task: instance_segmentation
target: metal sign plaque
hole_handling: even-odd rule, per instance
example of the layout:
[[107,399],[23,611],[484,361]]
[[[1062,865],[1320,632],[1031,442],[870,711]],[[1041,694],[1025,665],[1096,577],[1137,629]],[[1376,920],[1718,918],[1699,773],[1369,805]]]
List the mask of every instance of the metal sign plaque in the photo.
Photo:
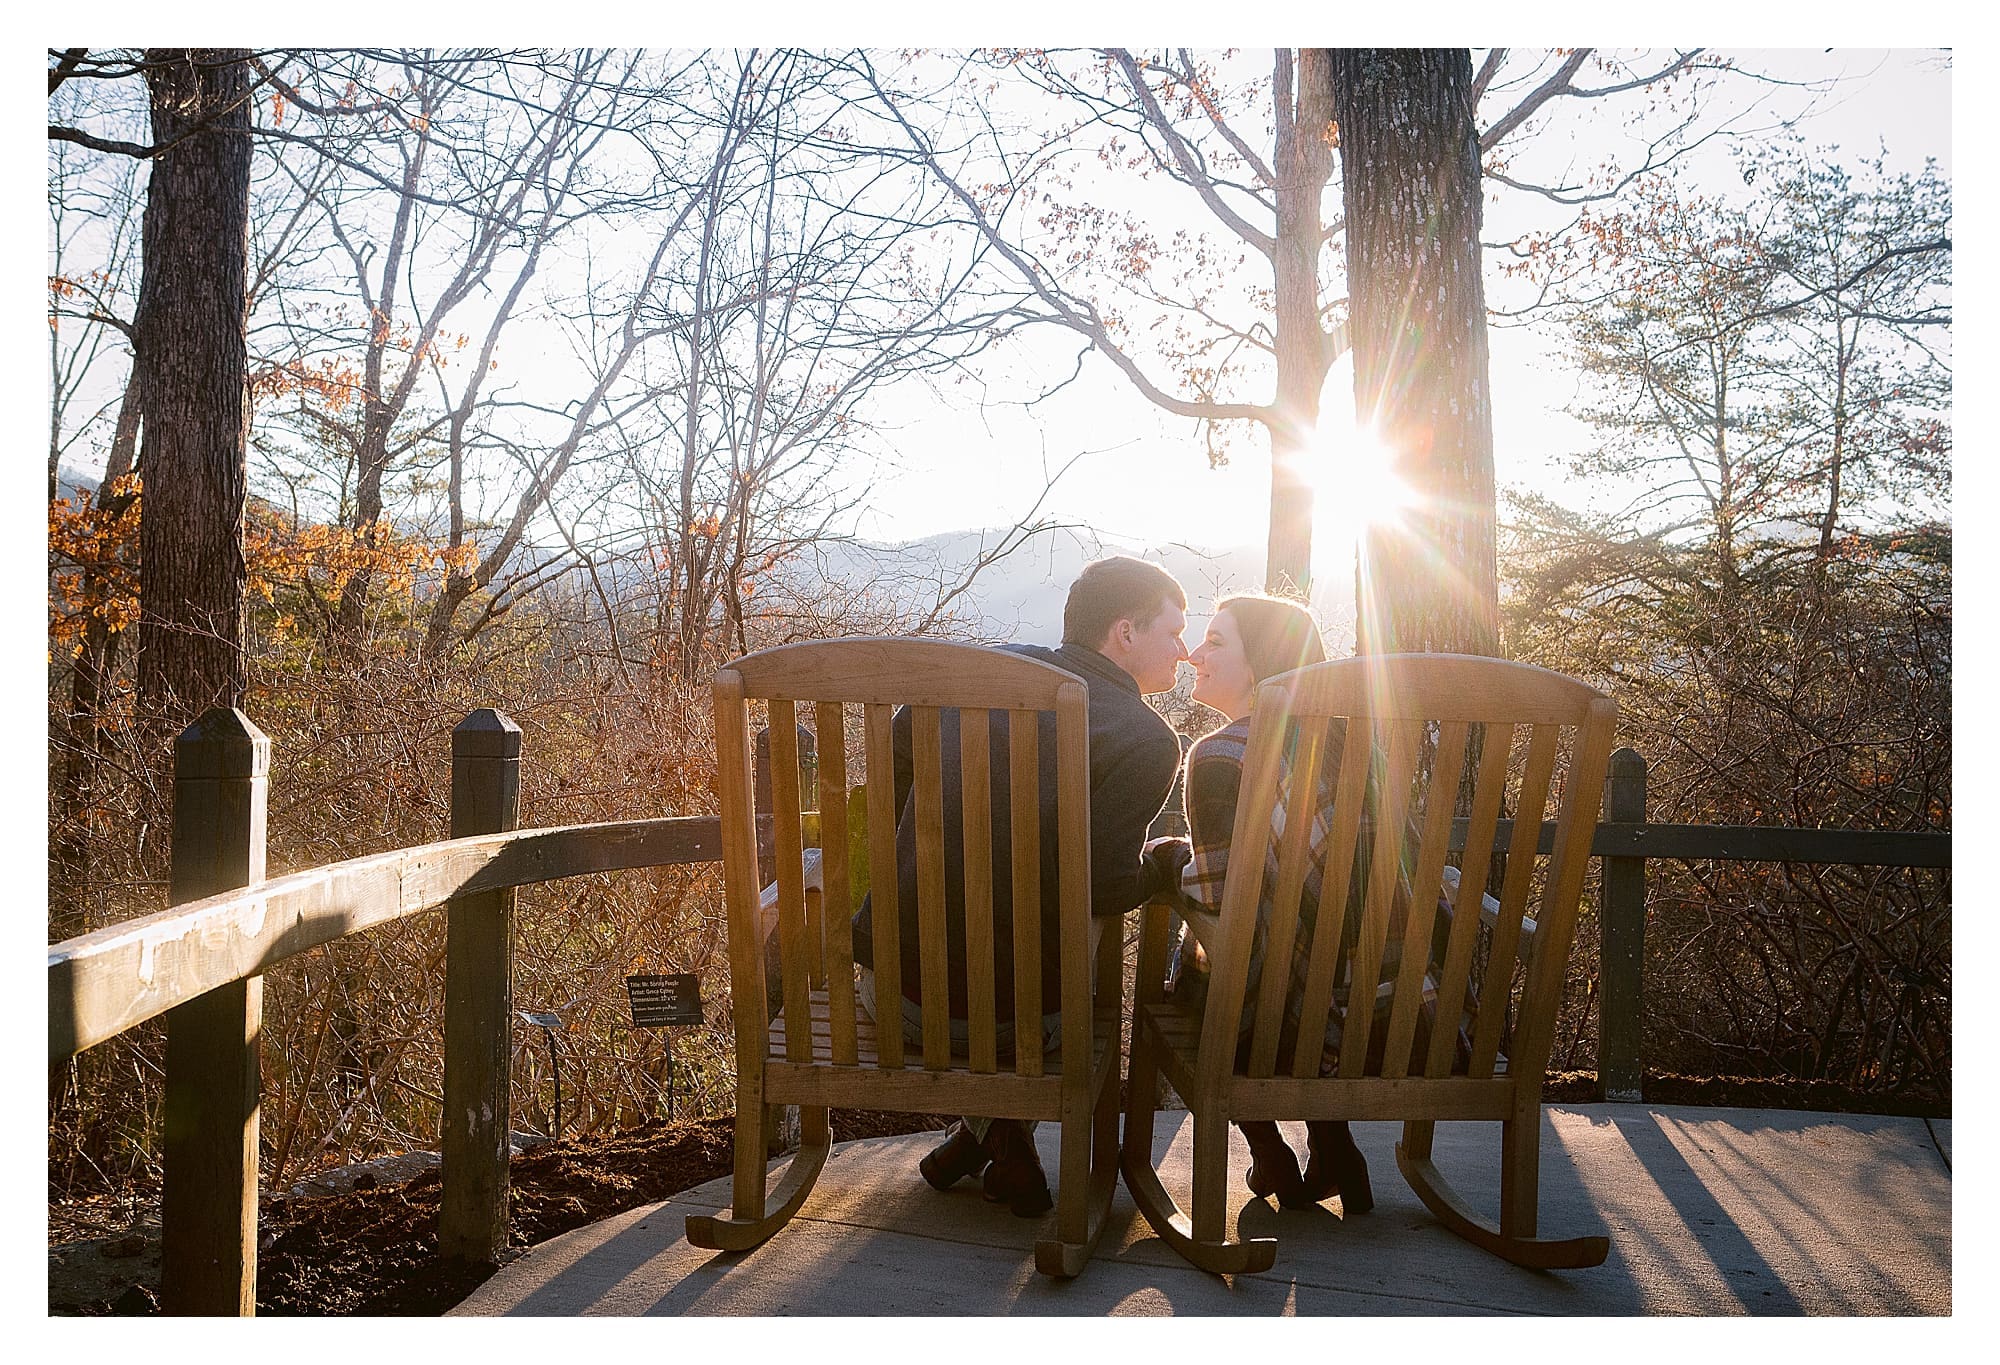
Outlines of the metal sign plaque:
[[625,978],[635,1027],[654,1028],[675,1025],[697,1025],[703,1022],[702,1017],[698,975],[690,973],[661,975],[633,975]]

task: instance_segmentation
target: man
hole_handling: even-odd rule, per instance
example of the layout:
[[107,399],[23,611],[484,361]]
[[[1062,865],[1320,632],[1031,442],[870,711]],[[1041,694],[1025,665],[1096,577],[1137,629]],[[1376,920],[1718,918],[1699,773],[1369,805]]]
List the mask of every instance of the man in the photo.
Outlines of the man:
[[[1088,564],[1067,595],[1062,647],[1008,646],[1009,651],[1054,664],[1082,678],[1087,686],[1091,828],[1091,914],[1117,916],[1176,883],[1189,854],[1185,840],[1146,841],[1146,831],[1167,800],[1181,756],[1174,732],[1141,696],[1172,689],[1178,664],[1185,658],[1185,593],[1164,568],[1131,558],[1115,557]],[[941,1190],[984,1170],[984,1195],[1024,1217],[1044,1213],[1053,1203],[1028,1123],[967,1116],[920,1165],[926,1181]],[[910,722],[906,708],[896,715],[893,730],[901,943],[901,1013],[905,1037],[920,1045],[922,986],[918,959],[916,870]],[[992,812],[997,852],[992,859],[996,1000],[1012,997],[1011,859],[1004,854],[1011,809],[1004,762],[995,767]],[[967,1042],[962,848],[953,834],[946,845],[945,897],[953,1046],[961,1051]],[[1046,832],[1041,840],[1042,1000],[1059,1001],[1059,870],[1055,838]],[[958,712],[949,709],[942,715],[943,829],[961,829]],[[862,976],[857,991],[870,1016],[879,1019],[878,993],[892,988],[875,980],[871,898],[853,918],[854,955]],[[1053,713],[1044,713],[1038,739],[1041,809],[1055,806]],[[993,712],[992,754],[1007,753],[1006,713]],[[1059,1037],[1060,1013],[1042,1016],[1045,1047]],[[1012,1052],[1012,1022],[1001,1020],[997,1041],[1002,1052]]]

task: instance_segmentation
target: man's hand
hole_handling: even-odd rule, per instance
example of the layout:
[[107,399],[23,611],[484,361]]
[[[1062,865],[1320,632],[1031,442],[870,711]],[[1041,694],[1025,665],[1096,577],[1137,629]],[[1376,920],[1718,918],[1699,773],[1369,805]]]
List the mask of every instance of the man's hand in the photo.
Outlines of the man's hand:
[[1191,860],[1192,852],[1190,840],[1183,837],[1163,837],[1148,842],[1142,850],[1141,861],[1142,903],[1165,892],[1179,891],[1182,871]]

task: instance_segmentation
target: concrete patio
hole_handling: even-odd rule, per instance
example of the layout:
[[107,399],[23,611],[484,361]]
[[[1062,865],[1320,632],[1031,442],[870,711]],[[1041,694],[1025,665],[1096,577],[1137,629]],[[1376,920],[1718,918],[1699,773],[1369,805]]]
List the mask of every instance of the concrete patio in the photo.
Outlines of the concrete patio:
[[[1398,1125],[1355,1124],[1378,1202],[1372,1213],[1346,1221],[1335,1206],[1284,1212],[1244,1194],[1235,1216],[1244,1232],[1279,1238],[1278,1261],[1269,1273],[1225,1279],[1193,1269],[1154,1236],[1120,1186],[1103,1244],[1083,1276],[1060,1283],[1034,1273],[1031,1249],[1040,1224],[982,1201],[972,1180],[943,1195],[923,1185],[915,1166],[936,1135],[866,1140],[838,1146],[800,1215],[763,1247],[735,1256],[691,1248],[683,1236],[684,1215],[728,1206],[726,1178],[547,1242],[500,1270],[453,1316],[828,1315],[1720,1315],[1724,1316],[1949,1315],[1953,1310],[1951,1123],[1946,1120],[1736,1109],[1577,1104],[1545,1109],[1541,1217],[1545,1234],[1607,1231],[1612,1247],[1606,1264],[1586,1271],[1536,1272],[1515,1268],[1463,1242],[1436,1222],[1404,1184],[1392,1157]],[[1490,1215],[1497,1199],[1498,1124],[1439,1124],[1438,1163]],[[1187,1116],[1163,1112],[1155,1138],[1169,1190],[1187,1191]],[[1054,1170],[1055,1134],[1046,1124],[1038,1135],[1046,1166]],[[1248,1152],[1238,1148],[1231,1177],[1238,1192]]]

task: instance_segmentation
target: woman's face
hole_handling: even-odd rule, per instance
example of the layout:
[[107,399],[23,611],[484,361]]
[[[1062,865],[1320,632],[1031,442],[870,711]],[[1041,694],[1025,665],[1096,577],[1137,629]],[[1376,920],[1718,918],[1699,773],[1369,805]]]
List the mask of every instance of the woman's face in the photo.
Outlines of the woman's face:
[[1230,612],[1222,610],[1211,618],[1202,641],[1189,657],[1195,673],[1194,699],[1221,712],[1233,721],[1248,715],[1256,681],[1244,650],[1240,631]]

